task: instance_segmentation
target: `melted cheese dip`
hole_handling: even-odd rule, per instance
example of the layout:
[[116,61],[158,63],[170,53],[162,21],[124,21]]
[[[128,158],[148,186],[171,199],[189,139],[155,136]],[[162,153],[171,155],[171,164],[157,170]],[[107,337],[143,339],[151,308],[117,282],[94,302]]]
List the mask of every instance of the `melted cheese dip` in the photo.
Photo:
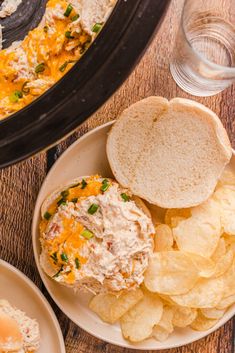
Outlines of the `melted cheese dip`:
[[99,32],[110,13],[116,1],[112,0],[48,0],[46,10],[44,16],[39,26],[30,32],[28,34],[22,42],[14,42],[9,48],[0,51],[0,119],[20,110],[47,90],[63,76],[81,57],[90,45]]
[[87,289],[95,293],[102,291],[115,292],[132,288],[141,284],[143,280],[143,274],[147,267],[149,258],[152,252],[154,227],[150,218],[131,200],[129,195],[115,182],[109,179],[102,179],[98,177],[92,177],[83,181],[77,185],[66,190],[48,207],[40,226],[42,251],[40,260],[44,271],[55,280],[63,284],[77,288]]

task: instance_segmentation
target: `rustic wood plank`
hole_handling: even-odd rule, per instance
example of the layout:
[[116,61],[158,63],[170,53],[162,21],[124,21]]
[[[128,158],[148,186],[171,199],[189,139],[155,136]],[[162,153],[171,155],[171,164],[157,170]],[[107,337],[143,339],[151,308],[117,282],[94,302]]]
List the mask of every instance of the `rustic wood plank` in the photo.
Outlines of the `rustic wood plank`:
[[[46,159],[46,152],[17,165],[0,171],[0,188],[1,192],[0,215],[0,257],[16,266],[34,281],[44,293],[55,311],[61,325],[65,339],[67,353],[131,353],[132,351],[111,345],[95,338],[86,333],[70,321],[56,306],[46,291],[41,281],[34,262],[31,240],[31,225],[33,209],[38,192],[45,176],[53,163],[70,144],[89,130],[103,123],[116,118],[121,111],[132,103],[144,97],[151,95],[161,95],[169,98],[177,96],[192,98],[176,86],[169,72],[169,63],[180,15],[183,0],[174,0],[160,29],[142,60],[126,82],[112,98],[71,136],[49,151]],[[163,352],[167,353],[234,353],[234,337],[233,319],[209,337],[184,347]],[[230,87],[221,94],[210,98],[199,98],[195,99],[211,108],[221,117],[222,121],[228,132],[234,148],[235,148],[235,87]]]

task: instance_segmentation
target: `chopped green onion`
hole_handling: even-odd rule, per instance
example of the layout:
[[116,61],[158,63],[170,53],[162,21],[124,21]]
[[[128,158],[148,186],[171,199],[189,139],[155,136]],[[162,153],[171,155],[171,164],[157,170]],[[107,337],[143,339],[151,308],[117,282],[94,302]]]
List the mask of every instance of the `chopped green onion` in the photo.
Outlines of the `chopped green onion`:
[[88,212],[88,213],[92,215],[97,212],[97,211],[99,207],[99,205],[97,204],[93,204],[89,207]]
[[61,256],[61,260],[67,263],[68,262],[68,258],[66,254],[64,253],[62,253]]
[[67,190],[65,190],[61,192],[61,195],[65,200],[66,198],[69,194],[69,191]]
[[74,15],[71,19],[72,22],[74,22],[80,17],[79,14],[75,14],[77,15]]
[[82,180],[82,184],[81,189],[83,189],[87,186],[87,182],[83,179]]
[[43,29],[45,33],[47,33],[49,28],[48,26],[44,26]]
[[66,62],[59,67],[59,70],[62,72],[64,72],[68,64],[67,60]]
[[23,95],[21,91],[17,90],[15,90],[10,96],[9,98],[12,103],[16,103],[20,100],[19,99],[23,97]]
[[26,95],[30,92],[30,88],[26,87],[29,82],[30,81],[28,81],[24,82],[24,84],[22,86],[22,92]]
[[64,14],[65,17],[69,17],[73,9],[73,6],[70,4],[69,4],[66,9],[65,13]]
[[124,201],[125,202],[126,202],[130,201],[130,197],[125,193],[122,193],[121,196]]
[[60,269],[52,278],[54,278],[58,277],[63,270],[63,264]]
[[76,203],[77,203],[78,199],[79,198],[73,198],[71,201],[71,202]]
[[57,203],[58,206],[62,205],[66,205],[66,200],[63,198],[61,198]]
[[57,253],[58,252],[55,252],[51,255],[50,256],[54,261],[56,264],[58,262]]
[[65,33],[65,37],[69,39],[74,39],[74,36],[71,35],[71,31],[66,31]]
[[97,23],[93,26],[92,31],[92,32],[97,33],[100,31],[103,25],[103,23]]
[[83,230],[85,231],[82,231],[81,236],[82,236],[87,239],[90,239],[94,237],[94,235],[91,231],[87,230]]
[[62,64],[59,68],[60,71],[63,72],[64,72],[68,65],[68,64],[76,62],[75,60],[68,60],[70,61],[65,61],[64,64]]
[[50,219],[52,215],[47,211],[46,213],[45,211],[44,217],[47,221],[48,220]]
[[41,73],[45,71],[45,64],[43,63],[41,63],[37,65],[35,69],[35,73]]
[[76,269],[79,269],[80,267],[80,263],[78,258],[75,258],[75,261]]
[[108,187],[109,189],[109,184],[107,179],[104,179],[102,182],[101,191],[103,192],[107,191]]

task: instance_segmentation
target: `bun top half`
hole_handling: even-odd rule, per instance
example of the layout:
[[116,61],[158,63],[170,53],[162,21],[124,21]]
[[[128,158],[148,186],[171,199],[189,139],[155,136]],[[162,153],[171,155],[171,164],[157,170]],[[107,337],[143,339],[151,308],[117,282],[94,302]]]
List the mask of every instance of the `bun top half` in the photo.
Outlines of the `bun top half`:
[[194,101],[180,98],[175,98],[170,101],[161,97],[149,97],[132,105],[123,112],[112,128],[107,141],[107,155],[113,173],[120,184],[130,189],[132,193],[154,204],[164,208],[185,208],[195,206],[207,200],[214,190],[219,178],[232,156],[232,148],[225,129],[217,115],[205,106]]

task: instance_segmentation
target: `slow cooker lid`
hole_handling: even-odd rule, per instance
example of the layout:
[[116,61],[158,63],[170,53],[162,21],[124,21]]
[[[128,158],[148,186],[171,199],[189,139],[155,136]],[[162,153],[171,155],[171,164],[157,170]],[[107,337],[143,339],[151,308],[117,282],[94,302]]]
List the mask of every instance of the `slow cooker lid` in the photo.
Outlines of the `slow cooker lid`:
[[90,48],[76,65],[57,83],[50,89],[36,100],[22,110],[0,122],[0,167],[4,167],[22,160],[55,143],[73,131],[103,104],[115,91],[127,77],[146,47],[161,19],[170,0],[119,0],[112,14],[101,32]]

